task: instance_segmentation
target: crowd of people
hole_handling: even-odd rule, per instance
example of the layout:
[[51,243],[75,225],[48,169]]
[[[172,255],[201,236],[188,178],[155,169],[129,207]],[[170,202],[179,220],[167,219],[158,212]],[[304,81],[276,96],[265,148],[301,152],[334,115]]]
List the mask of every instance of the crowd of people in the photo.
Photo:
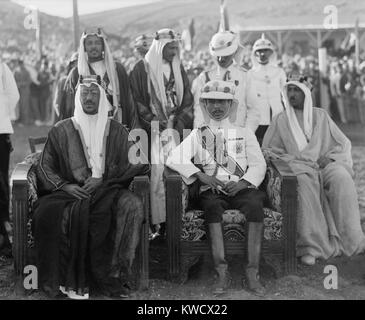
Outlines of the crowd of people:
[[[313,49],[309,54],[303,55],[298,47],[293,47],[285,51],[277,60],[277,64],[288,74],[294,71],[306,74],[314,85],[314,89],[312,93],[315,105],[320,105],[328,111],[332,118],[341,123],[356,122],[365,123],[365,61],[356,69],[354,53],[338,51],[331,51],[331,55],[326,56],[328,60],[326,72],[320,72],[318,58]],[[75,55],[56,57],[52,45],[43,47],[43,55],[39,58],[34,46],[29,46],[25,53],[16,55],[3,52],[3,61],[8,65],[15,75],[21,97],[15,116],[18,123],[26,125],[33,124],[38,125],[51,125],[57,121],[57,86],[59,79],[67,75],[74,63]],[[114,59],[122,64],[128,73],[131,72],[136,62],[144,56],[150,46],[152,39],[151,35],[141,35],[131,44],[129,38],[124,41],[113,41],[111,46]],[[194,50],[186,51],[182,50],[181,59],[190,83],[204,70],[213,69],[215,62],[208,50]],[[240,65],[248,71],[253,67],[251,58],[252,44],[247,44],[240,51]],[[322,86],[322,92],[320,92],[320,81]]]
[[[70,58],[61,73],[44,56],[33,76],[21,60],[14,67],[14,77],[4,62],[1,87],[4,98],[4,118],[0,117],[1,158],[7,161],[1,169],[3,186],[2,235],[3,239],[11,227],[8,208],[9,190],[7,179],[10,148],[9,137],[13,132],[11,119],[24,123],[32,116],[36,125],[53,124],[36,170],[39,196],[33,218],[34,237],[40,288],[53,296],[60,292],[71,298],[86,299],[95,287],[110,296],[125,297],[128,293],[128,283],[143,221],[143,206],[141,200],[129,190],[130,181],[137,175],[150,174],[151,233],[163,236],[166,219],[166,193],[163,174],[166,166],[179,173],[187,186],[198,183],[198,203],[204,211],[213,263],[218,278],[212,292],[217,295],[224,294],[232,281],[226,259],[221,217],[227,209],[237,209],[244,213],[248,222],[247,263],[244,273],[248,289],[258,296],[265,296],[265,289],[260,280],[259,268],[264,215],[263,206],[265,195],[259,188],[265,176],[267,159],[281,159],[289,165],[298,181],[297,256],[304,265],[314,265],[317,259],[326,259],[342,255],[351,256],[365,251],[365,236],[361,228],[359,207],[352,173],[351,143],[331,118],[332,109],[321,106],[323,99],[315,96],[317,65],[315,60],[286,56],[281,57],[281,67],[273,44],[264,35],[256,41],[248,53],[240,44],[238,35],[230,31],[218,31],[209,42],[209,53],[182,53],[178,34],[172,29],[160,29],[152,38],[141,35],[135,42],[135,57],[124,64],[116,60],[102,28],[86,29],[80,40],[79,51]],[[346,111],[347,101],[343,95],[352,89],[352,68],[342,70],[333,61],[334,79],[329,78],[329,90],[335,96],[340,122],[354,121]],[[241,66],[246,54],[250,54],[250,69]],[[18,100],[18,116],[12,111]],[[317,80],[325,82],[325,77],[320,76]],[[33,107],[25,110],[28,101]]]

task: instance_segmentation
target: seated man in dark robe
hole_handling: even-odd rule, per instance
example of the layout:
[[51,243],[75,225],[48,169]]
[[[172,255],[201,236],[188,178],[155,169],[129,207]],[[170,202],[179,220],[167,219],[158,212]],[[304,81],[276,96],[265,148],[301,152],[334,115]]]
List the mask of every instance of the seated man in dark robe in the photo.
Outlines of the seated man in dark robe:
[[149,164],[136,164],[138,159],[130,159],[134,152],[129,152],[134,143],[123,125],[114,120],[108,118],[108,101],[104,90],[100,85],[100,78],[91,77],[80,81],[76,91],[74,116],[58,123],[50,130],[37,171],[40,198],[35,206],[34,219],[34,233],[40,288],[51,294],[56,294],[59,290],[71,298],[82,299],[89,298],[89,287],[99,289],[103,294],[120,297],[126,295],[126,288],[139,239],[144,214],[141,200],[127,189],[135,176],[145,174],[149,169]]
[[[78,83],[79,76],[99,75],[102,80],[101,84],[105,91],[112,108],[108,110],[110,116],[117,120],[131,130],[138,127],[138,116],[134,104],[130,89],[128,76],[126,70],[120,62],[114,61],[113,56],[109,47],[105,33],[99,28],[84,31],[80,40],[80,44],[78,58],[77,67],[72,69],[66,81],[64,89],[62,93],[65,97],[61,99],[62,103],[67,105],[60,105],[60,109],[70,111],[69,116],[73,116],[75,89]],[[71,100],[66,97],[71,95]],[[64,119],[68,116],[66,114]]]

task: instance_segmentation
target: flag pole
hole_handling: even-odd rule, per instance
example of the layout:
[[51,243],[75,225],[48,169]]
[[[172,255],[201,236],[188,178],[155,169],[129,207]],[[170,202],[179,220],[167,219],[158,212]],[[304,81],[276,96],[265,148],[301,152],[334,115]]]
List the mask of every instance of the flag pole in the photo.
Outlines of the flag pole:
[[38,55],[39,60],[41,59],[42,55],[42,30],[41,18],[40,13],[38,7],[36,11],[37,19],[36,37],[36,44]]
[[76,52],[78,48],[79,47],[80,35],[80,28],[78,10],[78,2],[77,0],[73,0],[73,17],[74,35],[74,48]]
[[355,62],[356,70],[359,71],[360,61],[360,49],[359,32],[359,18],[357,17],[355,24],[355,35],[356,39],[355,44]]

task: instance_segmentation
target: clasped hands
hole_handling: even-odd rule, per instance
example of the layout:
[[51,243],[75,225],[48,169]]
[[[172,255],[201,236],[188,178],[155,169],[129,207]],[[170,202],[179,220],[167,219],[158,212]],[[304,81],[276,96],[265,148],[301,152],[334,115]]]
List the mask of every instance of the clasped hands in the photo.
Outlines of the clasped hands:
[[94,191],[102,184],[102,178],[97,178],[89,177],[85,182],[83,186],[81,188],[79,185],[75,184],[68,184],[64,185],[61,189],[71,195],[80,200],[89,198]]
[[323,156],[321,156],[317,161],[318,166],[319,164],[320,169],[324,169],[328,164],[334,161],[334,160],[331,159],[327,157]]
[[196,176],[204,185],[208,185],[211,189],[213,193],[217,194],[222,193],[226,194],[229,197],[234,197],[238,192],[247,188],[250,186],[250,183],[244,180],[240,180],[237,182],[231,181],[227,183],[226,184],[215,177],[213,176],[209,176],[206,174],[202,172],[197,172]]

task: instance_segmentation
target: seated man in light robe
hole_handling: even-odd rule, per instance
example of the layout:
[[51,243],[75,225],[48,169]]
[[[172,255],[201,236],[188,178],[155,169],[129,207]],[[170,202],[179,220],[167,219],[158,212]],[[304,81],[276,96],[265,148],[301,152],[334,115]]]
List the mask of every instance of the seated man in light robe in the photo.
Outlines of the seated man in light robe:
[[126,128],[116,121],[108,118],[109,103],[104,90],[100,84],[100,78],[91,77],[86,79],[80,79],[75,96],[75,111],[73,117],[57,123],[50,131],[37,169],[38,185],[40,197],[35,206],[34,223],[35,246],[40,287],[51,295],[56,295],[60,291],[71,298],[82,299],[88,298],[90,288],[95,288],[109,296],[123,297],[129,292],[127,287],[144,216],[142,202],[136,195],[127,190],[134,176],[147,173],[150,166],[142,164],[134,165],[136,161],[129,159],[129,151],[133,143]]
[[258,295],[264,295],[264,288],[260,283],[258,273],[263,225],[263,201],[265,194],[257,189],[264,179],[266,170],[266,164],[255,135],[250,129],[234,125],[238,102],[234,98],[235,87],[233,83],[218,80],[208,82],[203,88],[200,98],[201,105],[206,124],[192,131],[179,146],[172,150],[166,164],[170,168],[180,173],[186,183],[190,184],[197,180],[201,183],[199,201],[201,206],[205,213],[205,220],[208,227],[214,266],[218,276],[218,281],[214,289],[213,294],[222,294],[229,287],[230,281],[224,248],[224,241],[221,222],[223,213],[229,209],[236,209],[245,215],[248,222],[248,263],[245,274],[249,290]]
[[353,173],[352,168],[351,143],[331,119],[325,110],[312,107],[311,86],[306,77],[298,75],[292,75],[284,86],[283,93],[286,110],[277,116],[273,121],[264,137],[263,146],[264,153],[269,157],[280,158],[288,163],[298,179],[298,186],[299,204],[297,222],[297,255],[305,265],[313,265],[318,257],[325,259],[343,254],[350,256],[364,251],[365,245],[365,237],[361,228],[359,208],[356,189],[352,177]]

